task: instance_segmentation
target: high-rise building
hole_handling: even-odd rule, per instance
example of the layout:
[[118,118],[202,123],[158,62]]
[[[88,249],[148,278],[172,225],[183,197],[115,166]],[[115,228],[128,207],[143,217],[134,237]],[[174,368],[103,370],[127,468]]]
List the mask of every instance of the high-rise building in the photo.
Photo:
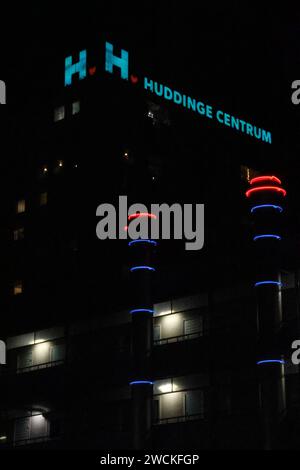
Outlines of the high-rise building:
[[[1,337],[7,344],[7,364],[0,366],[0,447],[111,449],[213,449],[294,447],[299,444],[299,370],[291,361],[291,344],[299,333],[299,257],[297,253],[297,166],[291,175],[292,150],[283,160],[284,139],[271,106],[273,95],[264,96],[254,69],[270,73],[276,69],[272,46],[279,39],[275,35],[263,51],[256,50],[264,34],[268,13],[263,9],[261,21],[226,8],[214,13],[204,6],[199,13],[194,7],[178,10],[144,3],[136,8],[119,1],[103,6],[58,13],[37,8],[29,12],[24,41],[7,54],[7,103],[2,115],[6,153],[1,161],[1,271],[0,275]],[[96,236],[97,208],[102,202],[117,205],[121,195],[127,195],[129,203],[205,204],[205,238],[203,250],[186,251],[184,240],[150,240],[128,246],[128,240],[99,240]],[[283,202],[264,193],[258,202],[245,197],[245,192],[260,187],[257,178],[276,175],[280,188],[288,188]],[[162,95],[164,86],[172,91],[191,99],[189,106]],[[269,205],[274,218],[260,211],[252,207]],[[204,113],[204,103],[214,109],[214,119]],[[249,35],[255,20],[256,38]],[[265,280],[273,285],[257,285]],[[129,64],[128,74],[121,68]]]

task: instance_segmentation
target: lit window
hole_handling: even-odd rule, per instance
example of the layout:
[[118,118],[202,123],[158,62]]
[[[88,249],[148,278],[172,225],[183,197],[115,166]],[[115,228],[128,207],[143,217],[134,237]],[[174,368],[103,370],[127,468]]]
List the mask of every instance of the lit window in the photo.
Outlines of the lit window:
[[31,416],[16,419],[14,425],[14,444],[18,446],[21,445],[27,445],[28,441],[35,440],[47,439],[49,435],[50,427],[49,421],[40,413],[36,413]]
[[241,168],[241,180],[249,183],[251,179],[257,176],[259,176],[259,172],[251,168],[244,165],[242,165]]
[[23,293],[23,285],[22,281],[16,281],[14,284],[14,286],[13,291],[14,295],[19,295]]
[[13,235],[14,241],[16,241],[23,240],[24,238],[24,227],[19,227],[21,228],[16,229],[13,231]]
[[48,193],[46,192],[44,192],[40,194],[40,206],[46,205],[48,200]]
[[80,101],[75,101],[77,102],[73,102],[72,105],[72,115],[75,115],[79,113],[80,111]]
[[25,201],[24,199],[17,201],[17,211],[18,215],[20,213],[24,213],[25,211]]
[[54,122],[57,122],[64,119],[65,117],[65,107],[63,106],[59,106],[61,107],[57,107],[54,111]]

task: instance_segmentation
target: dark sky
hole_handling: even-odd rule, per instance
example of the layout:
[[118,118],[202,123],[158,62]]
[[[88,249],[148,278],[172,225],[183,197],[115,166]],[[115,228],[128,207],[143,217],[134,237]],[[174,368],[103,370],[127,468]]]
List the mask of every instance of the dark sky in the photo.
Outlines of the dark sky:
[[281,5],[270,8],[262,5],[258,8],[249,2],[228,2],[223,6],[192,1],[176,2],[149,2],[144,0],[138,3],[121,1],[107,2],[87,2],[72,8],[51,2],[45,2],[34,5],[29,2],[16,8],[7,8],[2,31],[0,72],[7,83],[8,102],[15,113],[21,106],[29,107],[35,101],[40,102],[41,93],[56,93],[56,85],[61,84],[64,58],[68,54],[74,54],[84,48],[101,50],[104,39],[109,39],[129,50],[137,66],[150,75],[175,88],[185,90],[209,103],[273,131],[276,148],[271,149],[279,156],[288,147],[297,145],[299,110],[291,104],[291,82],[296,79],[300,65],[300,14]]

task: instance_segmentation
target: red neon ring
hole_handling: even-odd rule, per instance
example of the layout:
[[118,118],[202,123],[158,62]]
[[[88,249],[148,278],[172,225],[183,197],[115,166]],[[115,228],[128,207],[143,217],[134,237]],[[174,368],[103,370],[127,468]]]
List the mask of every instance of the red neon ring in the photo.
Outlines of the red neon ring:
[[280,179],[275,176],[259,176],[261,177],[256,177],[250,180],[250,185],[260,182],[267,181],[272,181],[277,183],[281,185],[282,184]]
[[129,221],[137,218],[143,217],[148,218],[157,219],[157,216],[155,214],[147,213],[135,213],[137,214],[132,214],[128,216],[128,219]]
[[274,186],[260,186],[262,187],[258,187],[250,189],[246,192],[246,197],[248,197],[255,192],[262,191],[274,191],[282,193],[283,196],[286,196],[286,190],[285,190],[282,188]]

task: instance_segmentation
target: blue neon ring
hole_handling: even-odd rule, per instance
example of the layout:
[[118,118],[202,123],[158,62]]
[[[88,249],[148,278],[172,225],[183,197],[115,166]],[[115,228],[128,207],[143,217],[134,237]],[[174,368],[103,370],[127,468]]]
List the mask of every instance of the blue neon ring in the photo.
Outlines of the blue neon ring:
[[263,285],[276,285],[281,287],[284,285],[280,282],[276,281],[262,281],[255,283],[255,287],[257,287]]
[[265,235],[260,235],[254,236],[253,241],[257,241],[256,240],[269,238],[278,240],[282,240],[282,237],[278,235],[272,234],[263,234]]
[[259,361],[255,364],[260,365],[271,363],[284,364],[285,364],[285,361],[284,360],[276,359],[270,359],[268,360],[263,360]]
[[130,268],[130,271],[133,272],[137,270],[146,270],[154,272],[155,270],[155,268],[148,266],[137,266]]
[[153,314],[154,312],[155,311],[151,309],[141,308],[140,309],[136,309],[130,310],[130,314],[141,313],[149,313]]
[[153,385],[154,383],[155,382],[144,380],[136,380],[138,381],[133,381],[129,383],[130,386],[135,385]]
[[137,240],[133,240],[128,243],[128,246],[131,246],[138,243],[144,243],[151,244],[155,246],[157,246],[157,242],[153,240],[145,239],[135,239]]
[[283,212],[283,208],[281,206],[270,204],[261,204],[263,205],[258,205],[251,208],[251,213],[255,212],[258,209],[268,208],[272,208],[279,211],[281,213]]

